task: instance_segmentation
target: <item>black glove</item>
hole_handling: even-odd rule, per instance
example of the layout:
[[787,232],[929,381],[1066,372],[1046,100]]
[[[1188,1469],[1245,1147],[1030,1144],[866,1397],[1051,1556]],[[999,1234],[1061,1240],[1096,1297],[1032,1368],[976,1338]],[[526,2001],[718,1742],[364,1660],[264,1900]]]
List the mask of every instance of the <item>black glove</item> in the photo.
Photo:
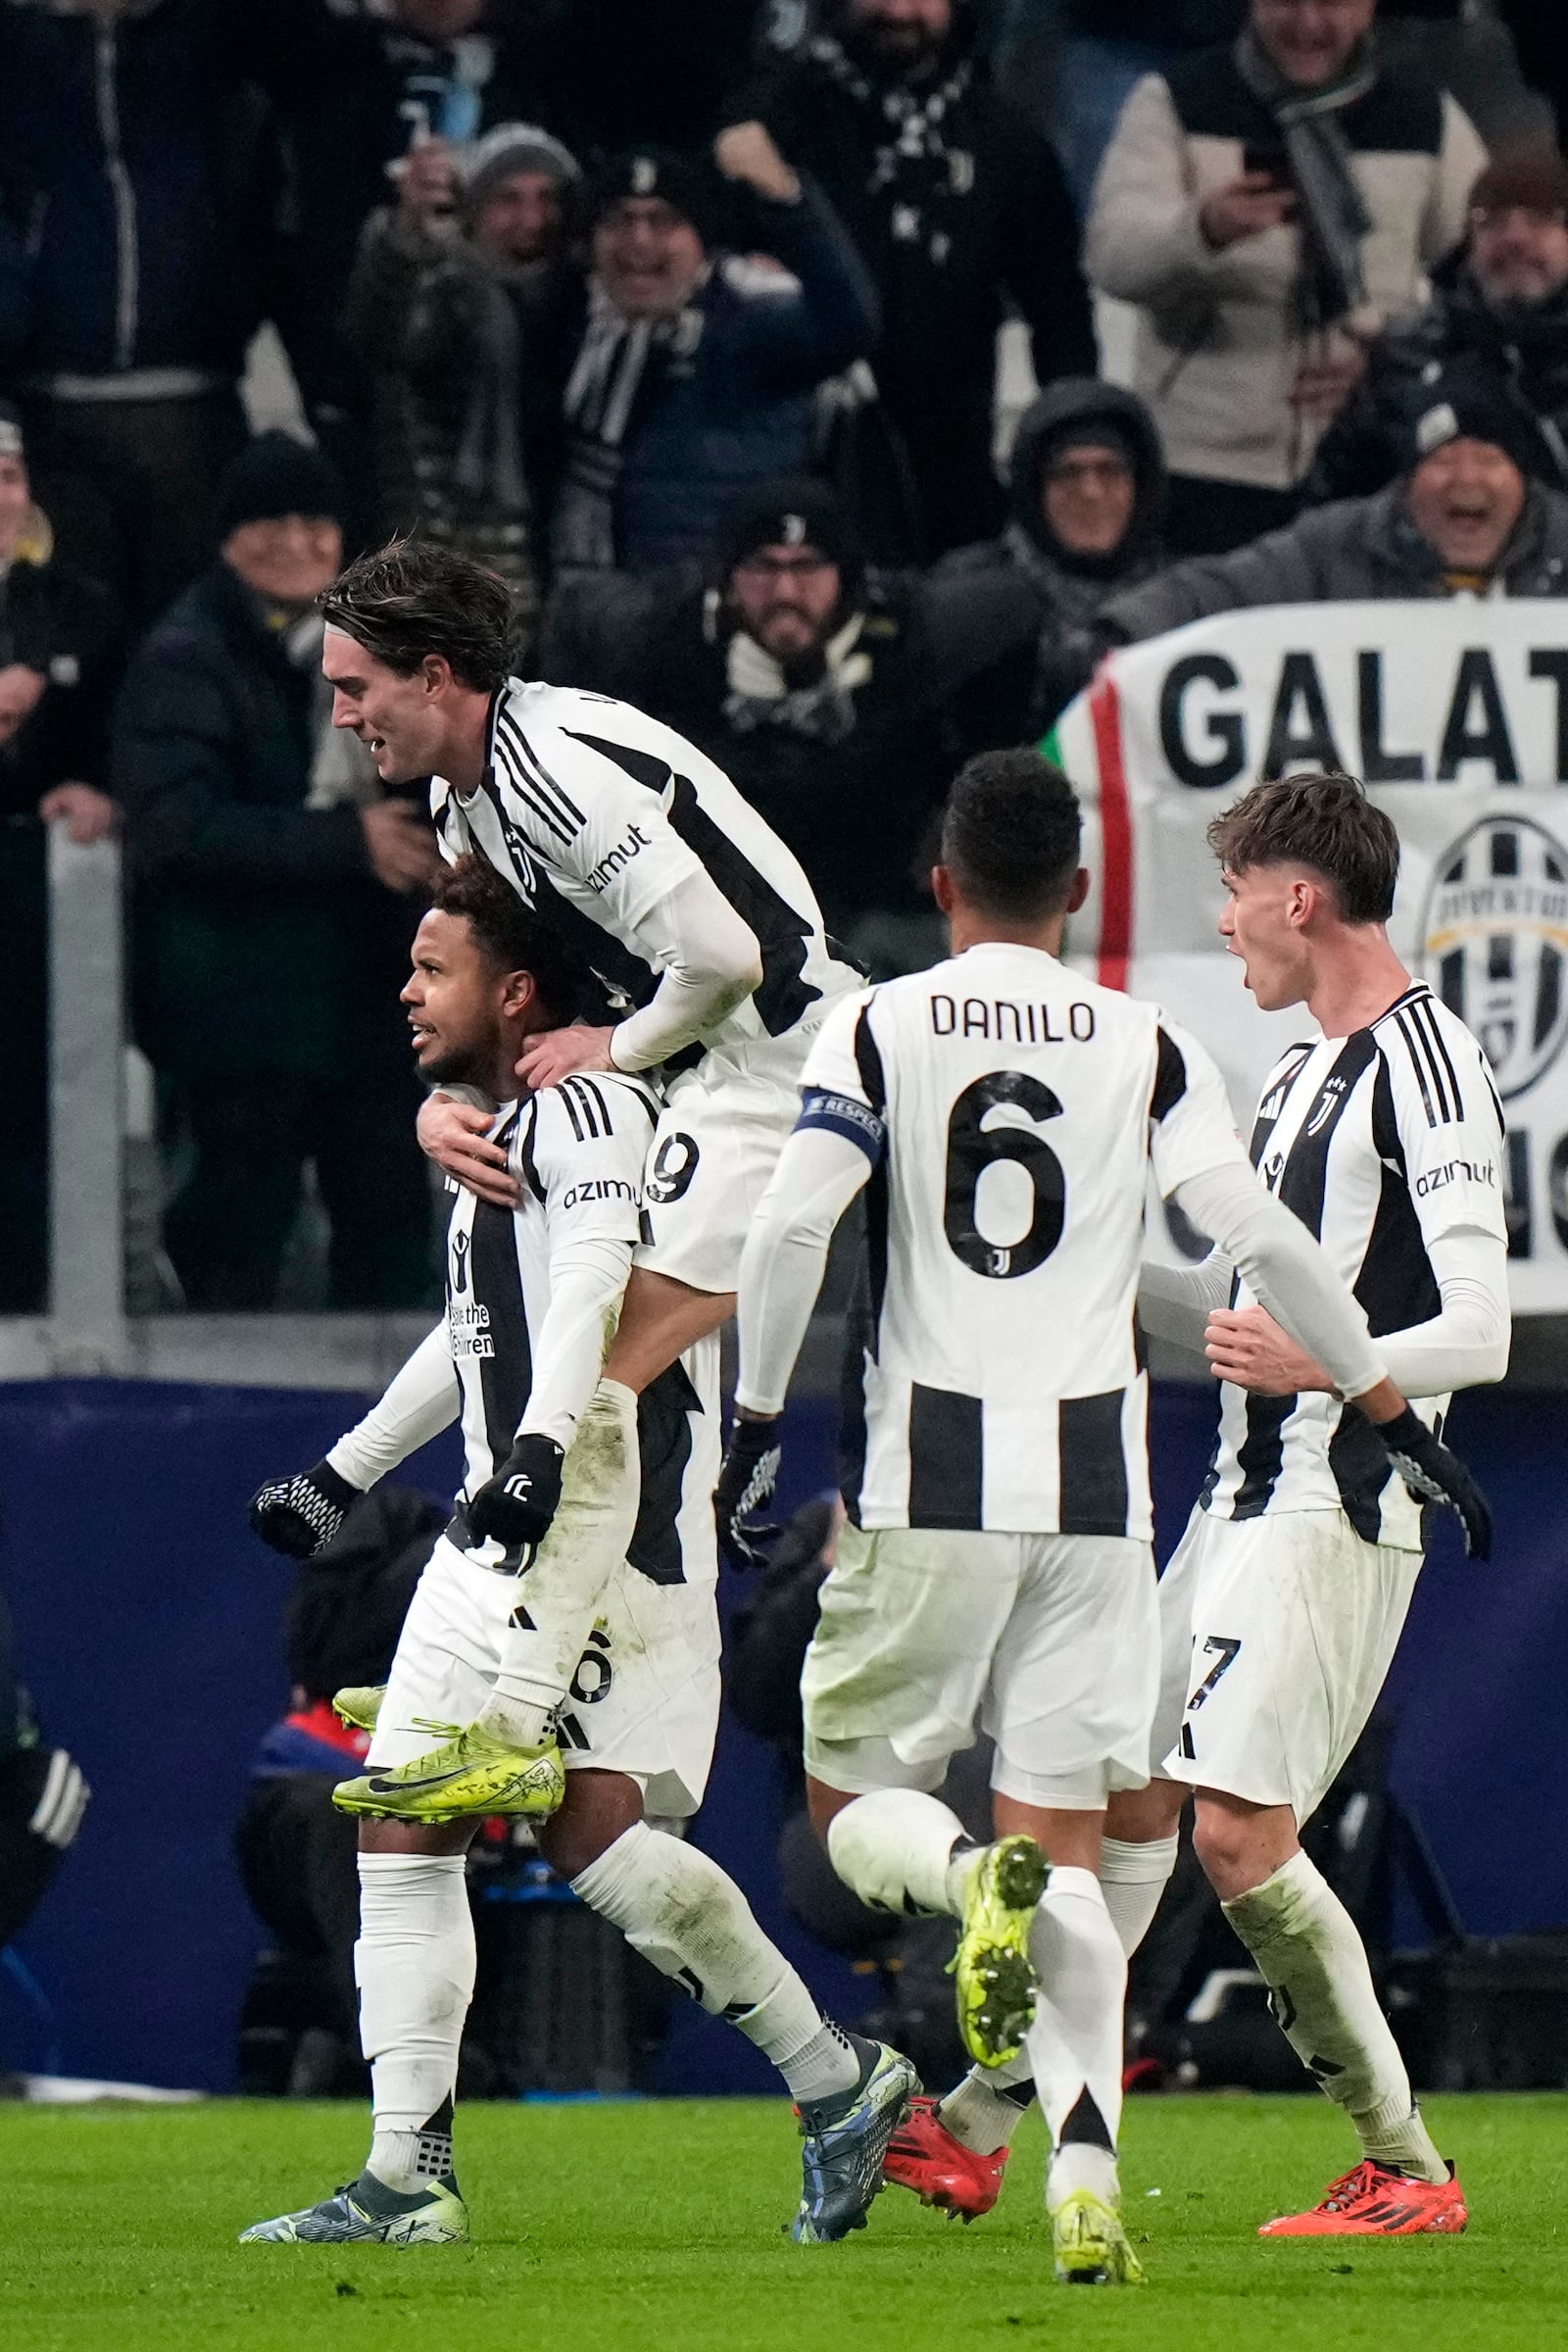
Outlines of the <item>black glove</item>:
[[745,1418],[736,1415],[713,1495],[719,1549],[732,1568],[741,1569],[765,1564],[767,1547],[780,1532],[778,1526],[759,1524],[754,1515],[769,1506],[775,1491],[781,1459],[780,1417]]
[[297,1559],[311,1558],[325,1548],[340,1532],[350,1505],[360,1497],[360,1492],[331,1468],[324,1459],[309,1471],[265,1484],[250,1500],[247,1517],[254,1532],[275,1551]]
[[474,1539],[495,1539],[508,1547],[539,1544],[547,1534],[560,1502],[564,1449],[557,1441],[540,1434],[519,1434],[502,1467],[479,1490],[466,1510]]
[[1493,1526],[1491,1510],[1485,1494],[1462,1460],[1435,1436],[1409,1405],[1392,1420],[1372,1424],[1377,1435],[1388,1450],[1394,1467],[1412,1494],[1423,1500],[1452,1508],[1460,1520],[1467,1556],[1483,1560],[1491,1557]]

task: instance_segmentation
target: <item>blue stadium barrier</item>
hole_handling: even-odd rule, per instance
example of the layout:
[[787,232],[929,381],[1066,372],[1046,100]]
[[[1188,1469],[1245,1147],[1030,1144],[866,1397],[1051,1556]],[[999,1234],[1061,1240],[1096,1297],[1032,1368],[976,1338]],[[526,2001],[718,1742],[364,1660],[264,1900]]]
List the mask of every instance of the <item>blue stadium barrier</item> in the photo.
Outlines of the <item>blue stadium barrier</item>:
[[[0,1385],[0,1574],[16,1617],[20,1658],[52,1734],[79,1758],[95,1795],[80,1838],[18,1948],[52,2011],[57,2063],[67,2073],[221,2091],[234,2085],[235,2024],[242,1986],[263,1938],[241,1893],[229,1843],[255,1743],[286,1699],[278,1628],[290,1571],[248,1534],[243,1502],[265,1476],[317,1459],[359,1407],[345,1396],[95,1380]],[[1492,1392],[1462,1399],[1452,1428],[1490,1488],[1499,1520],[1496,1560],[1485,1569],[1464,1563],[1446,1529],[1422,1582],[1390,1688],[1400,1716],[1395,1785],[1420,1817],[1471,1932],[1495,1935],[1568,1924],[1568,1844],[1538,1828],[1562,1812],[1561,1687],[1568,1650],[1568,1524],[1561,1510],[1562,1396]],[[773,1883],[778,1780],[771,1753],[727,1720],[697,1839],[732,1871],[830,2009],[853,2019],[873,1990],[783,1918]],[[1162,1544],[1170,1548],[1202,1472],[1214,1407],[1204,1390],[1168,1388],[1156,1396],[1154,1461]],[[664,2059],[661,2087],[690,2092],[770,2089],[776,2079],[737,2034],[682,2006]],[[814,1400],[792,1411],[785,1504],[802,1500],[830,1478],[831,1407]],[[450,1436],[408,1466],[409,1481],[450,1493],[458,1461]],[[725,1607],[744,1599],[744,1585],[726,1579]]]

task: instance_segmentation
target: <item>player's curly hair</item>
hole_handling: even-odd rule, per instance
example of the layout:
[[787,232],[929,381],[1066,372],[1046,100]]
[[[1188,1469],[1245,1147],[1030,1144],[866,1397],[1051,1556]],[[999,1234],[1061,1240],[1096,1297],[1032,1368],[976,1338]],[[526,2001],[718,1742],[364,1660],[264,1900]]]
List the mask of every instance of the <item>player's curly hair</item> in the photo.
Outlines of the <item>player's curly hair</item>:
[[505,683],[512,666],[514,614],[511,593],[496,573],[444,546],[416,538],[404,538],[362,556],[346,566],[316,601],[328,625],[341,630],[398,675],[414,675],[428,655],[443,657],[461,683],[492,694]]
[[1063,771],[1030,746],[983,753],[968,760],[955,780],[942,817],[941,858],[970,904],[990,914],[1026,921],[1044,920],[1065,908],[1079,862],[1082,823],[1077,800]]
[[573,1020],[577,994],[566,948],[552,923],[525,905],[516,892],[482,858],[470,853],[441,872],[433,888],[431,908],[467,921],[481,950],[500,973],[526,971],[532,977],[541,1010],[551,1027],[564,1025]]
[[1333,887],[1343,918],[1352,924],[1386,921],[1392,912],[1399,862],[1399,837],[1390,817],[1370,802],[1360,781],[1347,774],[1299,771],[1257,784],[1207,826],[1206,839],[1224,867],[1237,874],[1259,865],[1299,862],[1310,867]]

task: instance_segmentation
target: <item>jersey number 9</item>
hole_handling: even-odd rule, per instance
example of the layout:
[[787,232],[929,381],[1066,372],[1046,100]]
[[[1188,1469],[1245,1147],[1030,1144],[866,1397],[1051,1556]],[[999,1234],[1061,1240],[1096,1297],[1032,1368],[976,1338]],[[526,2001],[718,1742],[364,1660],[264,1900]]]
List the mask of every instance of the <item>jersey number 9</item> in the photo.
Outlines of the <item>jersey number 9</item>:
[[[1058,1245],[1064,1224],[1065,1183],[1061,1161],[1043,1139],[1011,1125],[985,1130],[982,1123],[987,1113],[1003,1104],[1013,1104],[1039,1123],[1062,1115],[1062,1105],[1051,1089],[1023,1072],[1004,1071],[989,1074],[968,1085],[956,1100],[949,1121],[944,1224],[948,1243],[965,1267],[987,1278],[1004,1279],[1024,1275],[1038,1267]],[[1030,1227],[1016,1243],[1002,1246],[985,1240],[977,1227],[976,1206],[980,1178],[987,1168],[1004,1160],[1024,1168],[1033,1190]]]

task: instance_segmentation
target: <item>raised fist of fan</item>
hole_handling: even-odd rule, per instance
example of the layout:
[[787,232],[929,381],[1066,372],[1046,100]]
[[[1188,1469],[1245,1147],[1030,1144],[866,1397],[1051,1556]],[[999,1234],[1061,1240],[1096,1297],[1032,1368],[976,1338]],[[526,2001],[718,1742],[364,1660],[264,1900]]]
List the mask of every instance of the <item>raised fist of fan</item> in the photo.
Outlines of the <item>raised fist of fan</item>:
[[1460,1520],[1467,1556],[1482,1560],[1491,1558],[1493,1526],[1490,1506],[1484,1493],[1463,1461],[1440,1441],[1407,1403],[1393,1419],[1372,1423],[1395,1468],[1412,1494],[1423,1500],[1452,1509]]
[[358,1498],[359,1491],[332,1469],[324,1459],[311,1470],[266,1484],[251,1497],[247,1514],[253,1531],[275,1551],[298,1560],[313,1557],[326,1547],[341,1530],[350,1505]]
[[509,1547],[543,1542],[561,1500],[564,1449],[558,1442],[543,1435],[525,1433],[517,1437],[504,1464],[479,1490],[467,1507],[467,1521],[475,1539],[494,1539]]
[[776,1525],[759,1524],[755,1514],[766,1510],[773,1498],[780,1466],[779,1416],[735,1419],[713,1495],[719,1550],[731,1566],[739,1570],[766,1564],[767,1548],[780,1531]]

